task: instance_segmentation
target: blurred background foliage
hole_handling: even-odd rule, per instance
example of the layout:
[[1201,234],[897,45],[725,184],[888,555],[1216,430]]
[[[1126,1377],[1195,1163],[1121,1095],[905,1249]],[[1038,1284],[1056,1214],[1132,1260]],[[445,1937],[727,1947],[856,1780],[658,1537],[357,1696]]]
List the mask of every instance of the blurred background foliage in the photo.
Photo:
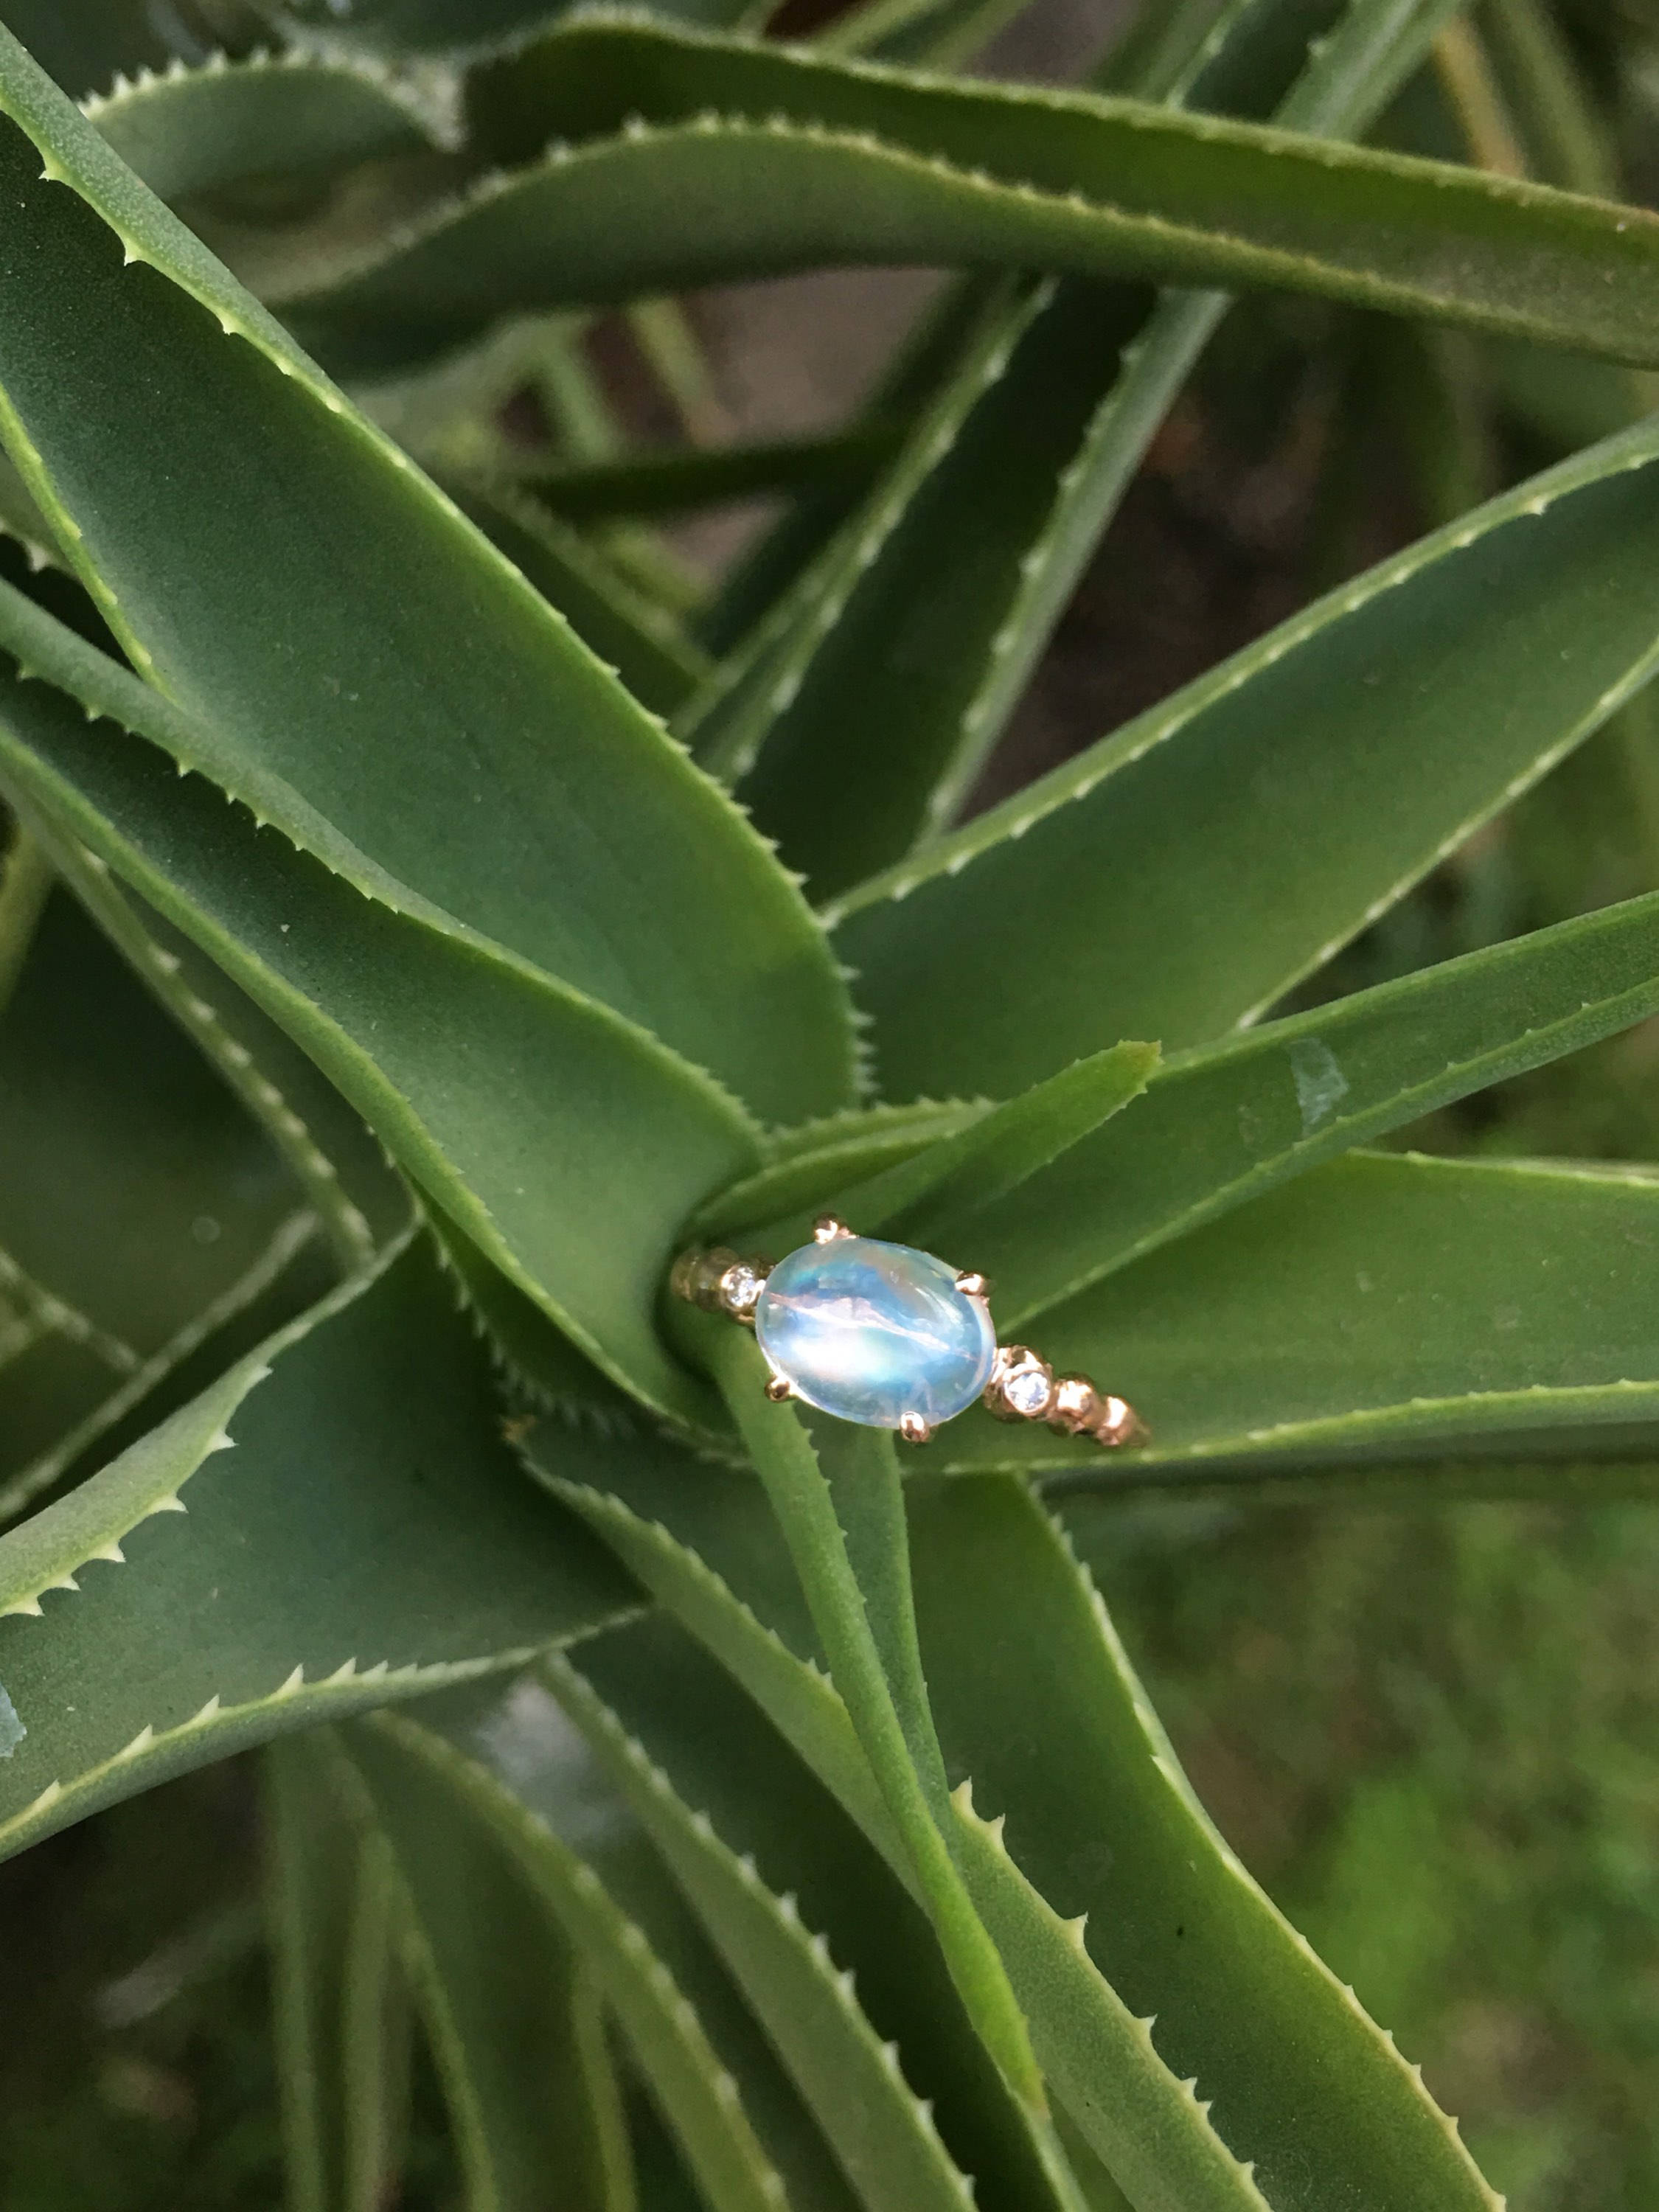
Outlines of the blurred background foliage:
[[[1221,1494],[1079,1500],[1070,1521],[1202,1797],[1247,1863],[1425,2072],[1515,2212],[1638,2212],[1659,2194],[1659,1507],[1615,1496],[1616,1470],[1576,1491],[1555,1471],[1534,1504],[1425,1499],[1419,1486],[1361,1503],[1304,1488],[1244,1508]],[[1149,456],[986,781],[988,799],[1077,750],[1389,550],[1655,403],[1650,380],[1303,303],[1255,298],[1235,311]],[[201,1772],[72,1829],[0,1869],[0,2212],[236,2212],[279,2201],[279,2148],[258,1891],[258,1813],[254,1768],[243,1761]],[[888,272],[731,290],[689,301],[686,318],[613,314],[501,368],[489,410],[447,415],[442,434],[591,463],[626,442],[666,446],[822,436],[853,410],[928,286]],[[1659,189],[1659,0],[1493,0],[1471,13],[1488,42],[1474,57],[1454,40],[1380,126],[1387,142],[1652,204]],[[1636,703],[1322,974],[1322,992],[1352,989],[1659,885],[1659,708]],[[1659,1159],[1659,1024],[1651,1024],[1437,1115],[1399,1140],[1430,1151]],[[130,69],[252,44],[257,29],[237,0],[0,0],[3,17],[76,94],[117,39]],[[754,501],[662,529],[610,526],[607,550],[691,604],[775,508]],[[980,63],[1003,74],[1076,76],[1113,30],[1113,0],[1038,0]],[[407,2212],[458,2203],[432,2085],[416,2070]],[[787,28],[815,28],[830,10],[790,2]],[[1576,74],[1539,77],[1537,36]]]

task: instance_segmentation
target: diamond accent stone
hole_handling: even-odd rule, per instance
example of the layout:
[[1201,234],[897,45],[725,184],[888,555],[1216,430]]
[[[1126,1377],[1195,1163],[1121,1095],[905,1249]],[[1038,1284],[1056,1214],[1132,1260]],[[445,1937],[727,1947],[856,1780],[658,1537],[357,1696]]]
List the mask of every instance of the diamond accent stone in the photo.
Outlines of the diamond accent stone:
[[747,1263],[739,1262],[726,1270],[720,1281],[720,1303],[727,1312],[740,1317],[752,1313],[764,1287],[766,1277]]
[[1035,1362],[1028,1365],[1014,1368],[1002,1376],[1000,1386],[1003,1398],[1012,1411],[1027,1419],[1041,1418],[1048,1408],[1053,1387],[1051,1376],[1044,1364]]

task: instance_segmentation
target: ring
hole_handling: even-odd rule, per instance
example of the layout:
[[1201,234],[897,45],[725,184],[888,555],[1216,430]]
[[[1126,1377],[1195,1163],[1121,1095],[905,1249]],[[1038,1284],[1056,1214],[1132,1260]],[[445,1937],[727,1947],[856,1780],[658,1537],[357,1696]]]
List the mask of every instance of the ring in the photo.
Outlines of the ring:
[[999,1346],[989,1309],[990,1282],[912,1247],[860,1237],[836,1218],[826,1215],[815,1224],[814,1241],[775,1262],[720,1248],[689,1250],[676,1261],[670,1280],[674,1294],[708,1312],[722,1314],[753,1329],[769,1369],[766,1394],[776,1402],[793,1398],[851,1423],[891,1429],[912,1444],[927,1443],[937,1427],[980,1399],[993,1414],[1006,1421],[1042,1421],[1060,1434],[1088,1437],[1108,1449],[1147,1441],[1148,1432],[1130,1405],[1079,1374],[1056,1376],[1051,1365],[1026,1346]]

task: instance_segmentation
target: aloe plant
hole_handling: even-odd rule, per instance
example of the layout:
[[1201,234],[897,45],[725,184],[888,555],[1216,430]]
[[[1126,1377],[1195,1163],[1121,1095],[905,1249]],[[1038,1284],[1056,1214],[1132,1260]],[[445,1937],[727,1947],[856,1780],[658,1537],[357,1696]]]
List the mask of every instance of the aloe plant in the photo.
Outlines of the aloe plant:
[[[469,2206],[623,2212],[696,2198],[713,2212],[1448,2212],[1498,2202],[1410,2060],[1271,1904],[1194,1797],[1065,1527],[1069,1500],[1166,1487],[1514,1486],[1656,1456],[1659,1183],[1639,1164],[1423,1156],[1389,1141],[1438,1109],[1659,1014],[1659,891],[1636,895],[1362,986],[1337,957],[1638,696],[1659,660],[1659,442],[1641,374],[1659,366],[1659,217],[1627,204],[1558,24],[1533,0],[1467,16],[1449,0],[1221,0],[1149,9],[1076,92],[955,74],[1007,11],[979,0],[871,0],[803,46],[738,7],[559,15],[533,0],[199,8],[171,65],[145,11],[9,7],[0,38],[0,514],[15,550],[0,579],[0,774],[11,839],[1,894],[0,1848],[9,1854],[191,1766],[264,1744],[278,2048],[295,2212],[368,2212],[395,2187],[411,2004],[440,2075]],[[1543,473],[1443,497],[1443,524],[1039,780],[975,812],[978,780],[1130,479],[1241,289],[1266,288],[1395,318],[1441,366],[1477,339],[1536,423],[1601,405],[1600,438],[1559,434]],[[1121,1452],[969,1413],[917,1449],[768,1400],[751,1338],[669,1297],[671,1263],[692,1242],[782,1254],[827,1210],[990,1274],[999,1322],[1132,1396],[1152,1437]],[[864,416],[823,441],[660,455],[617,447],[583,364],[583,319],[618,302],[695,410],[702,364],[666,297],[713,280],[866,261],[958,270]],[[689,609],[644,520],[760,486],[789,495],[786,515],[704,603]],[[1363,143],[1432,56],[1466,160]],[[528,376],[564,415],[551,461],[503,438],[499,403]],[[672,2156],[644,2157],[640,2088]]]

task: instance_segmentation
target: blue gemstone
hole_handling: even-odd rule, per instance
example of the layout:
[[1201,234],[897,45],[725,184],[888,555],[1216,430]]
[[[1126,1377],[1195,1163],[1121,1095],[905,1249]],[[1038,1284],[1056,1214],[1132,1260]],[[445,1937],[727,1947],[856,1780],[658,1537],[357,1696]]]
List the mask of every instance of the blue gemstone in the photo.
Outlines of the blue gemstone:
[[896,1243],[853,1237],[799,1248],[773,1267],[755,1310],[757,1339],[774,1369],[791,1381],[806,1403],[850,1422],[896,1429],[906,1413],[917,1413],[931,1425],[949,1419],[971,1404],[989,1380],[996,1352],[994,1329],[982,1300],[970,1298],[955,1288],[955,1270],[927,1253]]

